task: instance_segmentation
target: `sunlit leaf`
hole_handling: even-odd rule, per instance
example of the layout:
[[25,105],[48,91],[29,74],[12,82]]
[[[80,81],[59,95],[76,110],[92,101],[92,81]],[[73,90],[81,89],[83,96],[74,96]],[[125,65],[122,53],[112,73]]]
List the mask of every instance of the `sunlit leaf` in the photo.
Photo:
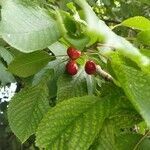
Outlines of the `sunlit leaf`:
[[140,16],[135,16],[137,17],[133,17],[123,21],[121,24],[125,26],[130,27],[135,29],[144,30],[149,30],[150,28],[150,20],[147,19],[147,18]]
[[29,6],[29,7],[23,5],[18,2],[11,0],[6,0],[8,1],[3,1],[1,13],[2,15],[2,27],[1,25],[2,31],[2,36],[4,40],[10,44],[10,45],[23,52],[32,52],[38,50],[40,50],[47,47],[58,40],[60,38],[61,34],[59,27],[56,21],[57,20],[52,19],[42,8],[38,7],[38,6],[34,8]]
[[36,73],[42,69],[42,68],[48,64],[48,62],[54,59],[54,57],[50,56],[50,55],[43,51],[36,51],[38,52],[34,52],[22,55],[17,57],[9,64],[8,69],[11,72],[18,76],[23,77],[27,77],[32,75]]
[[84,97],[74,98],[66,100],[61,102],[55,107],[51,109],[43,119],[38,128],[36,135],[37,136],[36,141],[37,146],[41,148],[45,148],[56,149],[60,148],[63,150],[76,148],[77,149],[87,150],[101,127],[105,117],[105,104],[104,106],[105,101],[101,101],[101,99],[97,97],[91,96],[86,96]]
[[42,86],[43,85],[39,85],[34,87],[29,87],[16,94],[11,101],[9,105],[8,114],[8,116],[9,124],[12,130],[15,134],[21,141],[21,142],[25,142],[31,135],[35,133],[36,130],[39,123],[43,117],[43,116],[47,111],[49,109],[48,96],[48,92],[47,88]]

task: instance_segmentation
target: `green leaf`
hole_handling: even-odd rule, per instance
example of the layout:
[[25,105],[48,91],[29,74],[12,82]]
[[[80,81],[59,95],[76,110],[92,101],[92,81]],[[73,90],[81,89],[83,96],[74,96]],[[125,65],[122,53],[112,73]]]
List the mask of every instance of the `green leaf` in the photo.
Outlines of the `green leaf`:
[[97,1],[98,0],[87,0],[88,3],[92,6],[94,6]]
[[150,49],[141,49],[140,51],[146,56],[150,57]]
[[137,36],[138,41],[142,43],[142,44],[149,45],[150,45],[150,30],[148,30],[140,32]]
[[59,42],[56,42],[54,43],[48,47],[55,55],[55,56],[62,55],[67,55],[67,47]]
[[87,87],[88,95],[91,95],[96,93],[96,83],[95,76],[89,75],[86,74],[85,78],[86,76],[86,83]]
[[34,134],[37,128],[39,123],[43,117],[43,115],[47,112],[50,107],[49,108],[48,95],[48,89],[45,87],[47,86],[39,85],[38,86],[30,87],[24,89],[20,92],[15,95],[10,102],[8,110],[8,118],[11,129],[15,134],[21,141],[21,142],[25,142],[32,134]]
[[2,57],[7,63],[8,65],[13,59],[13,57],[9,51],[3,47],[0,46],[0,57]]
[[66,57],[61,57],[63,58],[57,58],[56,60],[49,62],[47,68],[52,69],[54,69],[54,78],[57,79],[62,75],[64,74],[65,70],[66,61],[68,60],[68,58],[66,59]]
[[101,1],[105,4],[103,5],[110,6],[111,4],[111,0],[103,0]]
[[113,127],[113,123],[112,125],[108,120],[105,120],[105,121],[102,128],[100,133],[99,134],[99,135],[94,144],[94,145],[91,146],[90,150],[116,150],[115,141],[115,131]]
[[146,18],[141,16],[138,16],[134,17],[124,20],[121,24],[125,26],[140,30],[144,31],[145,30],[149,30],[150,28],[150,20],[149,20]]
[[149,128],[150,126],[150,98],[149,100],[150,96],[150,74],[145,74],[141,71],[136,69],[131,66],[127,66],[118,55],[116,55],[112,58],[111,65],[120,84],[127,96],[131,102],[137,110],[142,116],[145,120],[148,126]]
[[[100,132],[94,142],[91,146],[89,150],[127,150],[125,149],[133,150],[136,145],[140,140],[142,137],[142,135],[134,134],[129,134],[129,131],[132,132],[129,130],[126,131],[126,133],[121,132],[121,130],[116,131],[115,127],[114,129],[115,122],[109,121],[111,120],[106,119]],[[138,148],[140,147],[142,150],[144,146],[148,148],[150,143],[149,144],[150,140],[146,139],[145,139],[139,143]],[[117,122],[121,121],[120,120],[119,117]],[[121,129],[123,128],[118,128]],[[122,118],[121,120],[123,120]]]
[[150,139],[148,138],[146,138],[138,145],[139,149],[148,150],[150,149]]
[[[49,69],[53,69],[54,71],[54,75],[56,79],[62,75],[63,73],[64,75],[65,70],[65,66],[67,61],[68,61],[67,51],[67,47],[59,42],[55,42],[55,43],[48,47],[51,51],[56,57],[56,58],[54,61],[49,62],[48,66],[46,67]],[[59,57],[56,56],[61,56]]]
[[8,67],[9,71],[13,73],[18,76],[23,77],[27,77],[32,75],[36,73],[42,69],[48,62],[54,59],[54,57],[50,56],[50,55],[43,51],[39,51],[35,52],[24,54],[15,58],[9,65]]
[[123,90],[112,83],[107,82],[102,84],[100,89],[101,95],[101,99],[103,99],[103,101],[107,101],[108,102],[104,104],[106,105],[107,103],[107,111],[105,111],[105,114],[108,114],[106,118],[102,128],[98,134],[90,148],[90,150],[119,150],[116,148],[115,137],[117,135],[123,134],[122,133],[123,131],[121,130],[128,130],[133,127],[136,123],[138,123],[142,120],[138,113],[135,111],[133,107],[128,100],[123,91]]
[[77,48],[77,49],[82,50],[85,48],[89,41],[89,38],[87,36],[83,35],[77,38],[72,37],[68,35],[65,35],[65,40],[66,40],[72,45]]
[[[116,136],[116,141],[118,149],[121,150],[125,150],[129,149],[127,150],[132,150],[136,148],[136,150],[149,150],[150,148],[150,141],[149,139],[145,137],[141,142],[138,142],[142,139],[142,135],[138,134],[123,134],[121,135],[117,137]],[[134,146],[138,145],[137,146],[137,147]]]
[[133,150],[134,148],[134,147],[140,139],[142,136],[141,135],[133,134],[125,134],[121,135],[117,137],[116,138],[116,144],[118,148],[119,149],[124,150],[128,150],[126,149],[130,150]]
[[66,74],[67,75],[62,75],[59,79],[58,77],[57,88],[58,86],[57,97],[59,101],[67,99],[74,97],[78,97],[83,96],[89,94],[89,95],[94,93],[95,91],[95,81],[93,77],[86,74],[83,68],[80,68],[79,72],[77,73],[78,74],[72,77]]
[[[50,77],[52,77],[50,81],[48,81],[47,85],[48,84],[50,98],[55,98],[57,95],[57,82],[58,78],[64,75],[65,69],[65,64],[66,64],[65,62],[69,59],[67,57],[67,60],[63,57],[61,58],[56,58],[56,60],[49,62],[49,64],[45,67],[48,69],[54,70],[53,71],[53,76]],[[57,49],[54,53],[55,54],[57,53]],[[52,48],[51,50],[53,51]]]
[[138,0],[142,3],[146,3],[144,4],[150,5],[150,4],[149,0]]
[[34,51],[43,49],[47,47],[58,40],[59,39],[61,35],[59,27],[56,21],[49,16],[47,14],[44,10],[39,7],[38,6],[34,8],[32,7],[27,7],[24,5],[18,4],[20,3],[13,0],[6,0],[8,1],[3,1],[2,10],[1,9],[2,19],[2,35],[3,39],[9,43],[10,45],[23,52],[32,52]]
[[[33,79],[33,83],[31,84],[35,85],[39,82],[41,82],[41,80],[45,82],[47,81],[47,85],[49,89],[49,97],[51,98],[55,98],[57,95],[57,82],[58,78],[64,74],[65,70],[65,64],[63,58],[57,58],[56,60],[49,62],[47,66],[35,75]],[[57,49],[56,52],[57,54]]]
[[101,99],[97,97],[91,96],[83,96],[85,97],[81,97],[69,99],[65,101],[60,102],[56,107],[52,108],[43,119],[40,124],[37,131],[36,136],[36,145],[41,148],[58,149],[58,148],[63,150],[74,149],[78,149],[87,150],[93,141],[98,132],[101,127],[105,117],[105,104],[104,106],[105,101],[101,101]]
[[78,97],[82,96],[87,95],[87,88],[85,76],[83,71],[81,71],[74,77],[72,77],[68,75],[64,75],[59,78],[57,84],[58,89],[57,94],[58,99],[59,101],[67,99],[74,97]]
[[49,97],[53,99],[50,100],[56,99],[57,93],[57,81],[55,79],[51,79],[53,80],[48,81],[47,86],[48,84],[49,92]]
[[[0,46],[4,46],[3,47],[7,45],[7,44],[2,38],[0,34]],[[0,28],[1,28],[1,27],[0,26]]]
[[112,83],[107,82],[102,84],[100,89],[99,89],[101,93],[101,97],[106,100],[107,98],[110,102],[109,107],[109,113],[108,117],[110,122],[113,122],[116,131],[121,129],[122,128],[126,128],[131,127],[137,123],[138,123],[142,120],[140,116],[125,94],[123,90],[119,87],[118,87],[113,83]]
[[7,71],[7,69],[0,61],[0,81],[2,85],[6,85],[7,83],[11,83],[15,82],[15,79],[11,73]]
[[[117,131],[115,125],[117,123],[119,123],[119,121],[123,121],[123,118],[117,118],[119,119],[115,121],[115,122],[111,120],[107,119],[105,121],[103,124],[103,126],[97,137],[92,145],[91,144],[90,150],[123,150],[123,148],[127,149],[131,148],[131,150],[134,150],[129,146],[132,146],[126,143],[126,147],[124,144],[124,147],[120,148],[122,147],[118,146],[118,144],[121,144],[126,142],[119,143],[118,139],[118,137],[117,137],[117,141],[115,136],[119,136],[125,133],[122,132],[123,129],[127,129],[126,128],[121,128],[121,126],[118,126],[118,127]],[[130,141],[128,142],[131,142],[135,147],[135,143],[133,143]],[[126,132],[128,131],[129,133],[130,129],[129,131],[127,130]],[[135,139],[137,138],[133,139],[133,142]],[[126,121],[125,123],[127,123]]]
[[126,108],[125,110],[120,104],[120,109],[118,109],[115,113],[113,110],[114,114],[109,117],[111,123],[113,123],[114,128],[116,132],[122,131],[120,130],[122,129],[127,129],[132,127],[136,124],[142,121],[142,118],[140,116],[135,110]]
[[46,67],[44,68],[39,72],[36,74],[35,75],[33,79],[32,84],[34,86],[39,84],[40,83],[47,83],[52,77],[54,73],[52,69],[47,69]]
[[[60,12],[62,19],[63,17],[63,21],[66,29],[68,33],[68,34],[73,35],[76,33],[77,29],[76,22],[74,20],[73,16],[70,15],[70,14],[63,11]],[[72,8],[71,10],[73,10]],[[68,4],[67,5],[68,7]]]
[[7,49],[7,51],[9,51],[11,55],[15,58],[19,56],[24,55],[24,53],[15,49],[15,48],[10,47],[10,48]]
[[101,93],[101,97],[106,100],[108,99],[110,101],[109,108],[109,113],[108,117],[111,122],[113,122],[114,126],[117,130],[121,130],[119,129],[124,128],[131,127],[137,123],[138,123],[142,120],[140,116],[125,94],[123,90],[119,87],[118,87],[113,83],[112,83],[107,82],[102,84],[100,89],[99,89]]
[[88,47],[95,44],[98,40],[99,42],[99,35],[98,37],[97,33],[90,31],[86,31],[85,35],[86,34],[89,38],[89,41],[87,45],[85,46]]
[[100,88],[101,89],[97,89],[100,91],[100,96],[104,99],[106,100],[107,98],[110,102],[110,109],[108,110],[109,112],[109,116],[107,117],[110,117],[111,115],[111,117],[115,115],[115,113],[119,113],[117,112],[122,109],[123,110],[134,110],[134,108],[130,101],[129,101],[122,88],[120,87],[119,87],[112,82],[105,82],[107,81],[103,82],[100,86],[99,84]]
[[148,129],[147,125],[145,121],[143,121],[137,124],[138,132],[139,134],[143,134],[144,135]]
[[[101,20],[98,18],[92,9],[85,0],[75,0],[76,3],[83,9],[84,17],[87,23],[87,31],[92,33],[92,32],[99,37],[99,41],[97,42],[102,42],[106,45],[114,46],[112,47],[124,55],[128,57],[132,60],[136,62],[142,69],[142,70],[146,72],[147,71],[146,67],[150,65],[150,60],[146,57],[141,54],[140,51],[125,39],[124,38],[117,35]],[[107,47],[101,47],[101,53],[103,53],[106,55],[107,55],[111,54],[112,50],[109,46]]]

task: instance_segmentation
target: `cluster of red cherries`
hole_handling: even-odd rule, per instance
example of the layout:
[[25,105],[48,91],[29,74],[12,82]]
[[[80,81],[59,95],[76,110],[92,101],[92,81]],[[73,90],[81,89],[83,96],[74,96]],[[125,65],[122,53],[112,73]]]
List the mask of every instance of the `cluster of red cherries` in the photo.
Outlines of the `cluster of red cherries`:
[[[67,64],[66,65],[66,72],[70,75],[72,76],[77,74],[79,68],[78,67],[76,60],[79,58],[80,58],[81,54],[81,51],[78,50],[73,47],[69,47],[67,50],[67,54],[69,57],[70,58]],[[90,75],[95,74],[96,72],[96,66],[95,62],[94,62],[90,60],[88,60],[85,64],[85,72]]]

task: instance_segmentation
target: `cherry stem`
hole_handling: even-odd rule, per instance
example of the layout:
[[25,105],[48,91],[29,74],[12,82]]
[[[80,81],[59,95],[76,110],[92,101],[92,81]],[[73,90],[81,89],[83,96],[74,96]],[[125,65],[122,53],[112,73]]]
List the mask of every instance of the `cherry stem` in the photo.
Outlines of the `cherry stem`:
[[115,50],[115,47],[114,46],[105,44],[97,43],[97,47],[108,47],[114,50]]
[[110,59],[108,57],[103,54],[99,52],[95,52],[95,51],[88,49],[91,51],[85,52],[87,55],[91,55],[95,54],[100,55],[105,58],[108,59]]
[[69,60],[70,59],[66,59],[57,64],[56,64],[55,68],[56,67],[65,62]]

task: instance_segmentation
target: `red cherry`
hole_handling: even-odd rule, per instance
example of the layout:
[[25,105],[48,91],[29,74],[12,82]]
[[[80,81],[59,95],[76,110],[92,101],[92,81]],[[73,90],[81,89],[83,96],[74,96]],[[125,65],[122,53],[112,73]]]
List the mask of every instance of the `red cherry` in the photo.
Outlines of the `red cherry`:
[[67,49],[67,53],[69,57],[73,60],[79,59],[78,58],[81,56],[81,52],[72,47],[70,47]]
[[66,65],[66,70],[68,74],[73,76],[73,75],[77,74],[78,70],[78,68],[77,64],[74,60],[70,60]]
[[95,73],[96,71],[96,66],[95,62],[91,61],[87,61],[85,65],[85,72],[90,75]]

